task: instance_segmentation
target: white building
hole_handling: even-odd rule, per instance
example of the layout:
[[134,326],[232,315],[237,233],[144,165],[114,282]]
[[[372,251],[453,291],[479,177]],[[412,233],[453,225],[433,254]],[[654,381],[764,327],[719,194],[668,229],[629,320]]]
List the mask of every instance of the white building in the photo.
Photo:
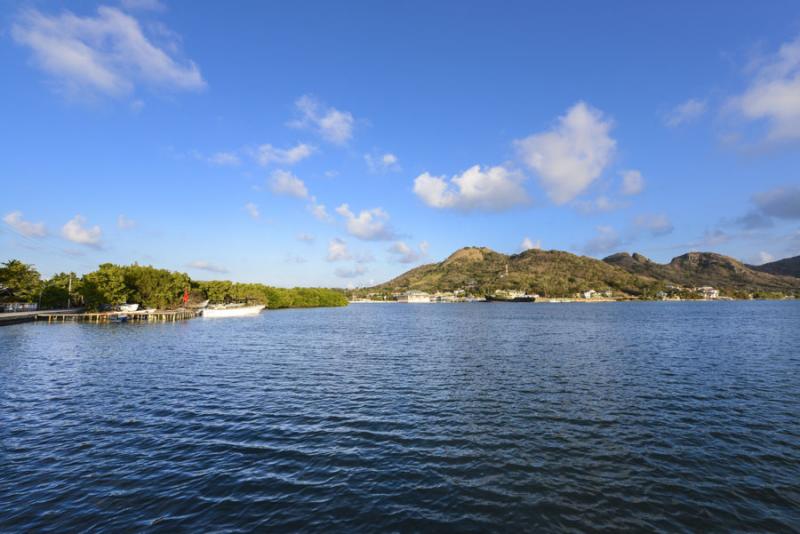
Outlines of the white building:
[[398,296],[397,299],[398,302],[407,303],[431,303],[431,298],[429,294],[425,292],[419,291],[408,291]]
[[708,300],[719,299],[719,290],[716,289],[710,286],[703,286],[701,287],[695,288],[695,291],[701,295],[704,299]]

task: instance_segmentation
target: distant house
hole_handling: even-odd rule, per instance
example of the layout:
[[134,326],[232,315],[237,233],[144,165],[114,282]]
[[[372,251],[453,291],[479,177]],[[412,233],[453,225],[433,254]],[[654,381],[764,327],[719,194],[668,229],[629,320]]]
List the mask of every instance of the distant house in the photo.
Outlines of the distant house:
[[398,302],[407,303],[431,303],[431,297],[428,293],[420,291],[408,291],[396,297]]
[[599,295],[598,294],[595,290],[590,289],[590,290],[582,292],[581,297],[585,299],[590,299],[595,297]]
[[25,303],[12,302],[0,304],[0,312],[23,312],[38,311],[38,303]]
[[701,295],[705,300],[712,300],[719,299],[719,290],[716,289],[710,286],[704,286],[696,288],[695,287],[695,291]]

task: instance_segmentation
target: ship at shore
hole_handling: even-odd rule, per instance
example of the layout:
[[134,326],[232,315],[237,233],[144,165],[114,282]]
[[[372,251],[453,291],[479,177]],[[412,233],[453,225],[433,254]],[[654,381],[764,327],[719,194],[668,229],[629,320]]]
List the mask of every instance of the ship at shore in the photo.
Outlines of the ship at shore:
[[226,304],[228,305],[222,305],[208,306],[202,310],[202,316],[205,318],[215,318],[234,317],[251,316],[258,315],[266,307],[263,305]]
[[492,302],[515,303],[526,303],[535,302],[539,295],[533,294],[529,294],[519,291],[496,291],[494,294],[485,296],[485,302]]
[[536,302],[537,295],[521,295],[510,297],[503,295],[486,295],[486,302]]

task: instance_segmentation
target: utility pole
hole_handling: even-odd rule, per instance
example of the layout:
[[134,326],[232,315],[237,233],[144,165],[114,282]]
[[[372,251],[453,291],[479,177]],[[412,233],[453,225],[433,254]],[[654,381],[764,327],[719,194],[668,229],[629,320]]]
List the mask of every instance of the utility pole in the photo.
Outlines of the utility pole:
[[72,276],[70,273],[69,277],[68,286],[68,294],[67,309],[71,308],[71,296],[72,280]]

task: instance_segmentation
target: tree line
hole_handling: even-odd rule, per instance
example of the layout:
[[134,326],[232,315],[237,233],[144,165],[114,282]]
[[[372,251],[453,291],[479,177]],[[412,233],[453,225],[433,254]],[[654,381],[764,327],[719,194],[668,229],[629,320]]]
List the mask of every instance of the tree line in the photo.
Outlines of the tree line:
[[348,304],[344,293],[333,289],[319,288],[280,288],[254,283],[239,283],[228,281],[196,281],[191,279],[188,274],[135,264],[130,265],[102,264],[95,271],[79,276],[74,273],[58,273],[47,279],[43,279],[35,266],[16,260],[10,260],[0,265],[0,302],[38,303],[41,309],[83,306],[91,310],[128,303],[136,303],[145,308],[171,309],[183,306],[183,295],[188,292],[191,305],[207,299],[212,303],[245,302],[263,304],[270,308],[341,306]]

